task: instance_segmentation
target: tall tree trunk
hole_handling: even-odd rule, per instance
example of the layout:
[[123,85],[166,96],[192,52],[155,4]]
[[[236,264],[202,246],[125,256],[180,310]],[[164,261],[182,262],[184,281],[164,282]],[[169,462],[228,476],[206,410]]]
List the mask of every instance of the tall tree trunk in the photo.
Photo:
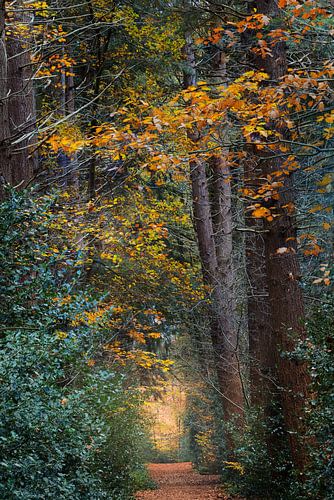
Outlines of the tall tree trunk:
[[[276,379],[276,362],[275,352],[277,348],[277,343],[272,330],[272,322],[267,279],[266,252],[264,235],[265,231],[263,220],[252,217],[248,210],[246,210],[245,222],[247,229],[245,236],[245,251],[247,299],[247,314],[249,349],[249,376],[250,398],[252,406],[263,411],[265,416],[271,415],[275,398],[273,393]],[[246,146],[247,156],[244,165],[244,189],[255,193],[262,185],[262,171],[257,152],[251,144]],[[245,30],[241,36],[242,42],[248,65],[259,66],[256,62],[257,58],[250,51],[253,39],[253,34],[251,30]],[[248,7],[249,15],[255,12],[253,4],[249,3]],[[267,443],[271,447],[270,436]],[[246,209],[249,202],[247,200]]]
[[[233,263],[233,232],[232,209],[231,172],[229,163],[227,160],[228,149],[224,148],[219,155],[212,155],[208,162],[209,166],[208,187],[211,200],[211,215],[213,227],[218,269],[220,276],[220,281],[223,292],[223,296],[222,313],[223,317],[228,318],[228,325],[225,323],[226,333],[234,345],[237,356],[238,354],[238,342],[236,314],[235,283],[235,275]],[[216,46],[213,46],[210,61],[210,84],[219,86],[223,85],[226,79],[226,57],[224,52]],[[236,375],[240,383],[241,373],[237,373]],[[241,372],[239,366],[237,371]],[[219,132],[224,135],[222,131]]]
[[8,79],[7,72],[7,50],[5,36],[5,0],[1,0],[0,7],[0,201],[4,196],[3,188],[5,183],[9,177],[9,142],[10,134],[9,130],[8,111],[7,84]]
[[7,89],[8,97],[9,137],[12,144],[9,155],[10,159],[7,171],[4,176],[7,182],[13,185],[19,185],[23,187],[31,180],[36,167],[37,158],[35,152],[33,152],[33,145],[35,138],[34,131],[36,126],[35,105],[35,98],[33,84],[33,70],[30,57],[29,45],[29,40],[22,40],[19,34],[19,30],[15,31],[20,24],[29,25],[30,21],[30,15],[24,11],[24,4],[20,1],[15,4],[14,10],[17,9],[15,13],[15,23],[11,28],[12,32],[7,37],[6,43],[7,55]]
[[[264,222],[247,214],[245,219],[247,228],[245,242],[247,286],[249,350],[250,364],[250,392],[252,405],[262,409],[266,415],[273,402],[273,381],[276,377],[275,362],[276,340],[273,335],[267,278]],[[256,157],[249,151],[248,157],[245,163],[245,187],[252,190],[257,190],[260,185],[261,174]]]
[[[305,431],[303,421],[305,398],[307,394],[309,381],[305,364],[283,357],[281,351],[292,351],[295,346],[295,338],[303,338],[305,333],[303,324],[304,314],[303,296],[299,283],[300,273],[296,250],[296,230],[294,220],[290,208],[295,203],[295,196],[292,175],[283,175],[282,179],[283,185],[279,190],[277,200],[271,199],[271,205],[275,207],[276,216],[272,222],[265,220],[264,225],[265,230],[264,241],[269,299],[271,313],[272,331],[275,339],[276,347],[275,351],[278,379],[281,389],[281,400],[285,425],[289,438],[292,458],[297,468],[303,470],[307,461],[307,456],[303,436]],[[279,42],[273,47],[271,56],[253,58],[253,62],[258,70],[265,70],[273,81],[278,81],[287,72],[286,51],[284,42]],[[261,178],[265,178],[269,174],[280,169],[282,165],[280,149],[274,152],[270,150],[268,154],[272,159],[267,159],[265,153],[258,152],[258,164]],[[280,12],[275,0],[254,0],[253,5],[257,13],[263,13],[275,19],[279,18]],[[278,249],[288,248],[286,252]]]
[[[242,382],[242,366],[239,358],[240,346],[240,341],[236,316],[236,299],[235,294],[236,288],[235,277],[235,272],[233,264],[233,233],[232,210],[231,175],[229,163],[225,159],[223,154],[211,157],[209,162],[211,173],[209,180],[209,191],[211,195],[211,215],[214,234],[215,247],[221,292],[221,302],[219,309],[221,317],[220,324],[224,338],[225,350],[228,355],[228,364],[230,368],[229,378],[227,373],[225,375],[229,385],[230,395],[239,407],[243,407],[244,399],[244,394]],[[235,412],[235,408],[231,409],[231,416]]]
[[[219,268],[212,216],[205,162],[192,160],[190,163],[195,227],[196,231],[203,272],[204,280],[211,288],[211,334],[216,364],[217,376],[224,409],[224,417],[227,422],[235,419],[241,422],[243,413],[243,397],[238,356],[238,340],[230,301],[223,288],[221,276],[223,271]],[[231,439],[228,439],[228,446],[232,446]],[[230,276],[227,270],[225,275]]]
[[[230,176],[228,166],[220,156],[215,156],[210,159],[211,175],[207,176],[207,165],[202,159],[190,160],[190,167],[193,202],[194,221],[202,267],[204,280],[211,290],[210,304],[211,324],[211,336],[215,359],[217,376],[221,395],[225,422],[236,420],[240,424],[243,418],[243,390],[238,355],[238,338],[235,317],[235,305],[233,291],[234,277],[232,259],[232,234]],[[188,64],[184,79],[185,87],[196,84],[195,58],[192,48],[191,39],[188,38],[185,48],[185,56]],[[228,451],[232,451],[233,443],[230,435],[226,432],[226,439]],[[195,144],[198,138],[194,130],[187,135]]]

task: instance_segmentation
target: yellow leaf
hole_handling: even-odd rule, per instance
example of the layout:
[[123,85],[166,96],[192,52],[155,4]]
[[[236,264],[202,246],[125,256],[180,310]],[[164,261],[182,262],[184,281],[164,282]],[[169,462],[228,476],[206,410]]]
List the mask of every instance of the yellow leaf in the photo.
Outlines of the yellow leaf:
[[319,211],[323,209],[324,208],[323,205],[317,204],[319,205],[316,205],[309,210],[309,213],[314,213]]
[[331,173],[327,173],[317,184],[320,186],[326,186],[332,182],[333,180],[333,175]]
[[265,218],[270,216],[271,215],[271,211],[268,209],[264,207],[258,207],[252,212],[252,216],[256,218]]

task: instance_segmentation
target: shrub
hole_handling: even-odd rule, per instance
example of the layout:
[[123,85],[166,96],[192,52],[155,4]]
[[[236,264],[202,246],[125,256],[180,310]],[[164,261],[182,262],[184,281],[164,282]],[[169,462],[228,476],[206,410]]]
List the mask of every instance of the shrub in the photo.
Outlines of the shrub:
[[312,381],[312,389],[313,399],[309,401],[308,416],[309,433],[314,445],[311,449],[311,464],[307,474],[307,479],[304,485],[305,496],[309,498],[328,500],[333,499],[334,483],[334,367],[334,354],[333,350],[334,338],[334,308],[328,300],[328,305],[314,311],[307,325],[308,331],[308,337],[297,349],[294,355],[304,359],[309,363]]
[[[248,412],[246,426],[241,436],[235,429],[235,438],[237,445],[234,463],[223,463],[223,477],[229,485],[232,492],[237,492],[252,498],[277,499],[281,500],[296,499],[332,500],[334,488],[334,415],[333,398],[334,376],[333,342],[334,322],[333,307],[328,300],[327,306],[312,312],[307,323],[307,338],[298,345],[295,351],[286,355],[308,363],[312,381],[311,394],[312,399],[306,402],[305,417],[307,423],[310,462],[302,478],[294,470],[287,450],[284,446],[284,439],[279,418],[280,410],[273,411],[273,417],[264,419],[259,412],[253,409]],[[267,443],[268,438],[274,440],[269,454]],[[279,438],[275,449],[275,435]]]
[[[55,201],[52,196],[36,203],[26,194],[13,193],[0,206],[0,235],[2,243],[0,254],[0,299],[1,303],[0,374],[1,385],[0,400],[1,421],[0,438],[0,499],[101,499],[105,498],[122,499],[130,498],[133,491],[144,484],[147,479],[140,452],[143,435],[140,417],[140,400],[135,390],[125,386],[125,369],[113,364],[112,369],[104,359],[101,347],[109,336],[108,318],[113,312],[108,307],[95,323],[88,320],[103,305],[103,298],[97,296],[84,283],[80,260],[80,252],[67,243],[69,248],[65,259],[52,249],[52,238],[49,228],[53,217],[52,205]],[[88,321],[75,321],[84,316]]]
[[248,409],[245,416],[246,422],[241,434],[239,426],[230,425],[230,431],[235,444],[235,450],[233,460],[226,459],[222,464],[222,476],[230,491],[244,495],[248,498],[279,499],[286,500],[290,498],[289,490],[292,477],[292,466],[281,425],[279,408],[272,407],[271,417],[264,418],[263,411],[255,408]]

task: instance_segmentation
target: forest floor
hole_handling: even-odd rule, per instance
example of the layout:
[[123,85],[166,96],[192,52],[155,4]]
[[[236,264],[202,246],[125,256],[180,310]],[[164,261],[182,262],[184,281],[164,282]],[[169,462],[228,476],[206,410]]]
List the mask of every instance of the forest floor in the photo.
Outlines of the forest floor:
[[162,464],[149,464],[149,471],[152,478],[157,484],[158,488],[154,490],[139,492],[136,497],[137,500],[207,500],[214,500],[218,499],[227,500],[232,498],[224,493],[220,484],[219,476],[215,475],[202,475],[193,470],[191,462],[184,463]]

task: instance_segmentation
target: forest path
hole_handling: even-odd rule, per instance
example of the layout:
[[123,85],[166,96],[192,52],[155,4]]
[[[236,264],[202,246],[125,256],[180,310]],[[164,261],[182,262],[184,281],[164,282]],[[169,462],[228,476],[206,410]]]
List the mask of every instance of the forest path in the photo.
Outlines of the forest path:
[[232,498],[222,492],[218,475],[202,475],[193,470],[191,462],[184,463],[162,464],[149,464],[149,471],[152,478],[158,485],[158,489],[154,490],[139,492],[136,497],[137,500],[149,500],[153,499],[166,500],[206,500],[227,499]]

